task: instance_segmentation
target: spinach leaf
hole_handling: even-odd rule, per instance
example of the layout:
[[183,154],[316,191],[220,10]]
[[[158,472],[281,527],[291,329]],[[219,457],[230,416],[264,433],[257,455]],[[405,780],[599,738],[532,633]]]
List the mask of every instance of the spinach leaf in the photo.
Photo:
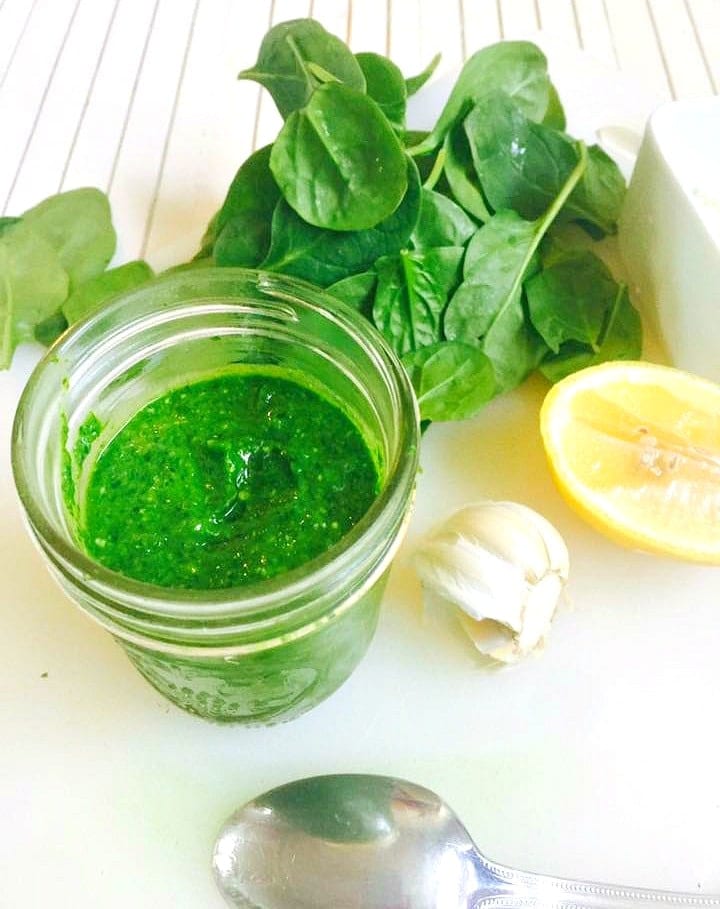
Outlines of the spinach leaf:
[[469,213],[479,220],[485,222],[490,218],[490,213],[476,174],[469,143],[462,124],[460,122],[448,132],[443,147],[446,153],[444,165],[444,172],[450,188],[457,202]]
[[562,345],[558,354],[549,356],[540,364],[540,370],[550,381],[555,382],[580,369],[611,360],[632,360],[640,358],[642,351],[642,324],[638,313],[631,304],[626,286],[619,285],[617,289],[616,297],[612,307],[607,316],[606,323],[594,348],[575,341],[570,341]]
[[50,346],[68,327],[68,322],[60,309],[36,325],[33,333],[34,339],[44,346]]
[[23,214],[22,221],[55,248],[62,266],[69,275],[71,290],[103,271],[114,253],[116,245],[116,235],[112,225],[109,202],[105,194],[95,188],[81,188],[49,197]]
[[[463,123],[478,180],[491,207],[496,210],[512,208],[529,220],[537,218],[556,196],[577,162],[574,142],[566,135],[529,119],[504,95],[496,93],[480,100],[468,114]],[[587,166],[582,179],[568,199],[560,219],[575,219],[600,234],[614,232],[625,190],[624,181],[616,165],[599,147],[593,146],[588,152]]]
[[315,227],[302,220],[283,199],[279,202],[273,215],[271,248],[261,267],[302,278],[324,287],[351,275],[369,270],[377,258],[394,254],[407,245],[419,215],[421,189],[417,169],[409,157],[406,161],[408,189],[403,200],[391,216],[369,230],[346,232],[330,231]]
[[376,272],[372,271],[353,275],[327,287],[328,292],[359,311],[369,319],[372,319],[372,310],[378,279]]
[[255,66],[240,73],[237,78],[259,82],[270,92],[282,117],[286,118],[294,111],[307,105],[318,83],[307,64],[312,62],[345,84],[363,92],[365,88],[365,80],[359,64],[347,46],[341,40],[325,30],[320,23],[312,19],[298,19],[281,23],[270,29],[263,39]]
[[494,92],[502,92],[512,99],[521,111],[532,120],[541,121],[546,115],[550,101],[551,84],[547,72],[547,60],[538,47],[530,42],[518,41],[504,41],[481,49],[468,59],[434,128],[427,139],[411,150],[410,154],[422,154],[437,148],[442,142],[450,128],[457,122],[473,103]]
[[7,368],[10,364],[15,347],[19,343],[33,339],[35,326],[56,312],[67,296],[69,285],[69,277],[54,246],[22,219],[4,229],[0,241],[0,368]]
[[422,72],[413,77],[409,77],[405,80],[406,90],[406,96],[409,97],[416,93],[427,83],[434,73],[441,60],[441,54],[437,53],[432,59]]
[[616,233],[618,220],[626,192],[625,180],[616,163],[597,145],[588,147],[588,166],[582,179],[569,199],[566,207],[567,211],[596,240],[603,235]]
[[407,188],[405,155],[398,139],[377,104],[367,96],[338,83],[328,83],[315,90],[306,108],[292,113],[281,130],[273,146],[270,158],[270,168],[287,202],[305,221],[316,226],[341,231],[369,229],[388,217],[398,206]]
[[355,54],[365,78],[367,95],[375,101],[392,125],[400,130],[404,127],[407,95],[405,81],[399,68],[388,58],[378,54],[369,52]]
[[549,92],[548,107],[544,117],[542,121],[544,125],[560,131],[564,131],[566,127],[566,119],[564,109],[555,86],[551,83]]
[[9,216],[0,217],[0,236],[11,226],[19,222],[21,218]]
[[520,383],[539,362],[546,351],[544,343],[526,316],[522,295],[523,281],[538,269],[537,250],[540,242],[582,175],[587,162],[587,151],[580,145],[578,162],[559,193],[543,216],[535,221],[525,221],[514,211],[498,211],[471,239],[465,257],[463,282],[449,302],[444,319],[444,331],[448,339],[478,344],[492,361],[497,383],[496,391],[504,391]]
[[115,295],[145,283],[153,277],[153,271],[145,261],[135,260],[109,270],[85,282],[74,291],[63,304],[62,312],[70,326],[97,309]]
[[472,416],[492,398],[495,387],[495,380],[491,361],[478,347],[453,341],[442,341],[403,355],[402,362],[409,374],[419,404],[421,419],[433,421],[459,420]]
[[441,340],[441,318],[449,297],[457,285],[460,275],[460,266],[464,250],[460,247],[445,247],[420,252],[404,250],[397,256],[382,258],[375,263],[378,279],[372,314],[374,323],[397,353],[401,355]]
[[525,288],[530,316],[533,324],[551,350],[557,353],[564,342],[569,341],[581,342],[594,350],[608,314],[615,302],[618,286],[602,261],[589,251],[581,251],[564,257],[526,282]]
[[200,251],[206,250],[214,256],[216,263],[221,266],[245,266],[252,267],[258,265],[267,254],[270,244],[272,214],[281,194],[270,170],[270,159],[272,146],[268,145],[258,150],[248,157],[238,171],[230,186],[224,203],[210,223]]
[[455,202],[443,195],[431,190],[423,189],[421,194],[420,215],[411,239],[414,249],[426,249],[434,247],[464,246],[477,228],[475,222]]

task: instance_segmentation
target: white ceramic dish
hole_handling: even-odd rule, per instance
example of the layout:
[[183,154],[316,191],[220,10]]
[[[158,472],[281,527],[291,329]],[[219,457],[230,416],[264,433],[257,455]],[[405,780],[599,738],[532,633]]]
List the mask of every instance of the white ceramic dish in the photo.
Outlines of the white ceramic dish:
[[635,297],[641,301],[645,315],[652,321],[674,365],[720,382],[720,166],[720,96],[710,99],[675,102],[663,105],[649,120],[630,184],[620,225],[620,245]]

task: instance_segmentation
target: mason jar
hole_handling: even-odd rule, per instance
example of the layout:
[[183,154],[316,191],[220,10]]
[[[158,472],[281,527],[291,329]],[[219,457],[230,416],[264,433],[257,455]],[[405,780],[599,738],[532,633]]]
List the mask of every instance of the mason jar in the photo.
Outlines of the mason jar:
[[[263,725],[288,720],[315,706],[345,681],[367,650],[376,627],[381,596],[389,568],[407,526],[417,470],[419,427],[415,398],[403,366],[369,322],[356,311],[304,282],[254,270],[209,268],[176,272],[120,297],[67,332],[36,367],[20,400],[13,431],[12,458],[15,481],[30,529],[50,569],[71,599],[116,638],[140,673],[164,696],[185,710],[215,721]],[[76,516],[92,469],[104,447],[139,409],[172,389],[237,369],[246,372],[254,365],[306,376],[310,385],[343,410],[362,433],[379,469],[379,493],[367,513],[327,552],[297,568],[268,580],[212,591],[162,587],[126,577],[92,559],[81,546]]]

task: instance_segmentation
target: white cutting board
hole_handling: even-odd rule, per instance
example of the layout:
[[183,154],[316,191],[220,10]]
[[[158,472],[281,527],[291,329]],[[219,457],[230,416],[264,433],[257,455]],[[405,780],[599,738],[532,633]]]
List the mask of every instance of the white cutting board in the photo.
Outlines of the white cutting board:
[[[9,373],[0,374],[0,866],[0,908],[56,906],[77,909],[221,909],[209,869],[212,841],[223,819],[234,807],[268,788],[301,776],[342,770],[398,774],[436,790],[455,807],[487,854],[503,862],[548,873],[699,892],[720,891],[720,740],[716,731],[720,685],[720,570],[687,566],[619,549],[583,524],[559,498],[545,465],[536,420],[545,385],[539,379],[495,402],[471,422],[433,426],[423,440],[416,513],[387,592],[378,634],[361,666],[341,690],[312,712],[288,725],[265,729],[215,726],[177,711],[143,681],[109,637],[72,606],[47,575],[20,519],[11,478],[8,451],[12,413],[37,352],[23,349]],[[572,610],[558,616],[546,653],[512,669],[492,672],[479,668],[472,648],[452,622],[423,619],[420,592],[407,559],[418,536],[452,509],[479,498],[515,499],[538,509],[554,522],[569,542]],[[610,123],[639,129],[655,100],[588,60],[550,48],[553,71],[577,131]],[[415,105],[415,124],[431,114],[439,95]]]

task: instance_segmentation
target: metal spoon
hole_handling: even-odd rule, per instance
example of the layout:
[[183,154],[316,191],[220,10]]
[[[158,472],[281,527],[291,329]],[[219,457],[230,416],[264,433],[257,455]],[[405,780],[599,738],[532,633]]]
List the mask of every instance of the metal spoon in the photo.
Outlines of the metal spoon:
[[477,909],[481,906],[556,909],[628,909],[632,907],[690,909],[720,907],[720,896],[681,894],[579,882],[513,870],[484,858],[453,811],[433,792],[412,783],[388,777],[368,775],[332,775],[299,780],[269,791],[237,811],[225,824],[215,844],[213,864],[217,885],[229,904],[244,909]]

